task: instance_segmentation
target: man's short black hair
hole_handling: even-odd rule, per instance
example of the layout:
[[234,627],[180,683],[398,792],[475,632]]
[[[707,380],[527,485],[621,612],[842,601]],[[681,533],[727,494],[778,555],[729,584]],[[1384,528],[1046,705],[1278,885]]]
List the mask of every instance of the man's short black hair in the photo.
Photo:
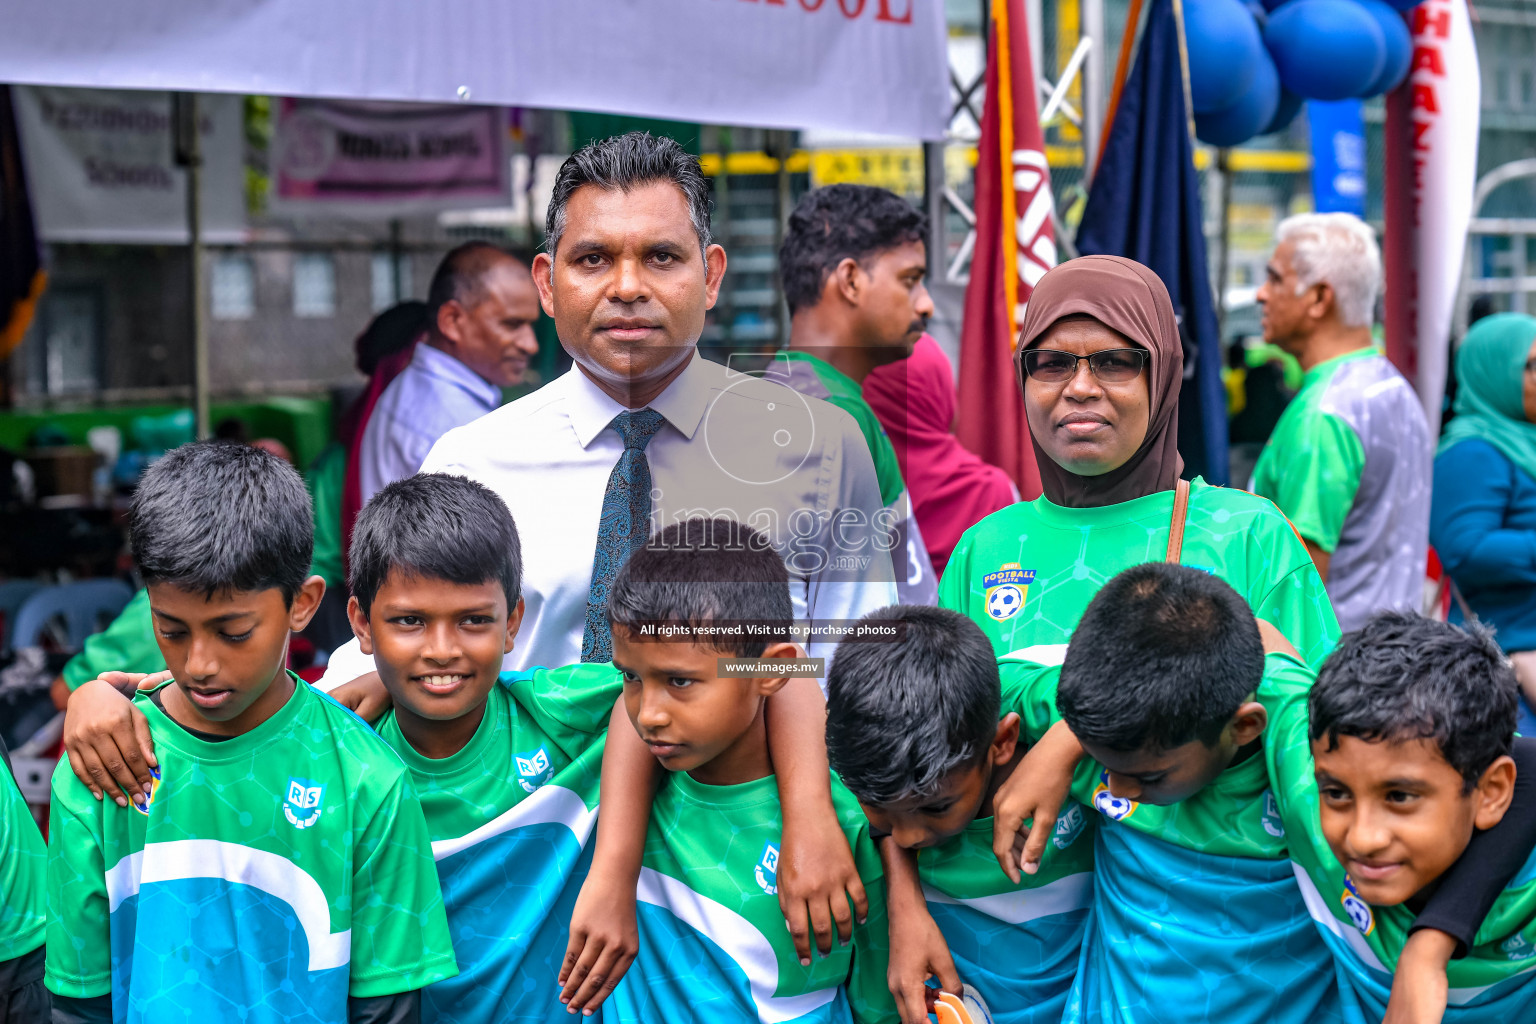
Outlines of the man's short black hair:
[[1208,747],[1215,746],[1234,713],[1257,689],[1265,669],[1263,644],[1252,609],[1232,587],[1214,574],[1172,563],[1156,562],[1130,568],[1113,577],[1093,598],[1073,634],[1060,672],[1057,707],[1079,740],[1115,751],[1169,750],[1197,739]]
[[1468,793],[1493,761],[1510,753],[1516,724],[1518,686],[1514,670],[1488,630],[1474,623],[1466,628],[1396,611],[1377,615],[1361,628],[1345,635],[1323,665],[1309,697],[1310,739],[1326,739],[1330,751],[1344,735],[1372,742],[1423,739],[1435,742],[1447,762],[1462,775]]
[[644,638],[644,628],[652,624],[688,628],[699,645],[740,657],[758,657],[772,643],[789,642],[793,613],[788,573],[781,557],[758,531],[729,518],[694,518],[666,527],[630,556],[614,578],[609,597],[610,624]]
[[522,566],[519,537],[513,518],[501,498],[485,486],[461,476],[425,472],[390,483],[375,494],[358,515],[351,539],[349,585],[365,616],[392,570],[414,578],[440,580],[464,586],[498,581],[505,592],[510,613],[520,596]]
[[883,188],[850,184],[834,184],[806,193],[791,214],[779,254],[780,272],[790,313],[819,304],[827,278],[844,258],[862,262],[906,243],[925,241],[928,227],[927,216],[895,194]]
[[933,794],[950,773],[980,761],[996,734],[1002,691],[994,650],[982,630],[966,616],[940,608],[896,605],[873,611],[859,620],[861,624],[897,624],[896,639],[847,639],[839,644],[828,675],[827,747],[830,763],[848,789],[865,802],[880,806]]
[[229,441],[210,440],[185,444],[166,453],[146,469],[133,500],[130,513],[131,548],[145,584],[168,583],[187,591],[211,596],[232,591],[254,592],[277,588],[289,604],[309,574],[313,551],[313,522],[310,499],[302,479],[288,462],[262,450]]
[[370,377],[384,358],[414,343],[435,321],[435,317],[429,317],[427,304],[416,300],[408,300],[396,304],[378,313],[354,341],[355,365],[362,374]]
[[572,195],[582,186],[591,185],[607,191],[628,191],[648,184],[667,183],[680,189],[688,205],[691,222],[699,241],[701,253],[711,244],[711,186],[701,169],[698,160],[671,138],[652,136],[649,132],[633,131],[589,143],[567,158],[558,172],[546,216],[545,249],[552,259],[566,227],[566,208]]
[[482,279],[489,270],[503,260],[507,260],[522,268],[524,264],[505,248],[484,240],[473,240],[461,244],[445,254],[435,270],[429,286],[426,304],[426,314],[428,327],[435,329],[439,310],[451,300],[466,306],[476,305],[482,295]]

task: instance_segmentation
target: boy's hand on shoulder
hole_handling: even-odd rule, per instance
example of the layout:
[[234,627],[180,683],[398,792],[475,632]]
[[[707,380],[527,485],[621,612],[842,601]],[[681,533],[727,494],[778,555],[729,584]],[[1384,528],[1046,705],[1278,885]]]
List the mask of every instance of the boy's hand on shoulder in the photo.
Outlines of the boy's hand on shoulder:
[[70,695],[65,714],[63,742],[72,771],[99,801],[107,791],[120,807],[128,807],[130,797],[137,804],[151,791],[153,776],[151,769],[158,768],[147,720],[125,695],[138,687],[151,688],[169,678],[169,672],[150,675],[111,672],[83,684]]
[[635,910],[635,890],[632,882],[626,886],[590,872],[575,903],[570,924],[568,947],[557,979],[562,988],[559,998],[569,1012],[591,1016],[618,984],[639,952]]
[[[1037,872],[1061,809],[1069,794],[1075,770],[1083,755],[1082,747],[1064,722],[1058,722],[1026,753],[1017,767],[998,789],[994,797],[994,853],[1002,870],[1016,885],[1021,879],[1021,872],[1033,875]],[[1027,836],[1023,834],[1025,822],[1032,820]]]
[[942,990],[956,992],[962,988],[948,945],[927,907],[918,876],[915,854],[897,847],[892,839],[886,838],[881,841],[882,860],[886,868],[889,932],[888,986],[896,1003],[902,1024],[927,1024],[940,990],[929,986],[926,981],[936,978]]
[[1438,1024],[1442,1021],[1448,1002],[1448,983],[1446,967],[1456,948],[1456,940],[1446,933],[1427,927],[1412,933],[1398,959],[1383,1024]]
[[374,671],[366,673],[329,691],[329,696],[370,724],[377,723],[392,707],[392,700],[378,673]]
[[777,896],[801,964],[809,966],[812,955],[812,934],[816,948],[823,956],[832,952],[834,935],[843,946],[851,941],[854,921],[863,924],[869,912],[867,894],[840,822],[828,798],[814,814],[805,809],[793,815],[786,809],[777,874]]

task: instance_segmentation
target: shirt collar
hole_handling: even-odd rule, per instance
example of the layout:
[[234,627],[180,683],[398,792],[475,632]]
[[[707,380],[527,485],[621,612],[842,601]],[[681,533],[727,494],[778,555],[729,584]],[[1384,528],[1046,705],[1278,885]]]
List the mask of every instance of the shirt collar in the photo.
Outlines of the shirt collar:
[[[709,363],[695,349],[687,366],[648,407],[660,413],[667,422],[685,437],[691,439],[698,428],[710,399],[712,380]],[[605,393],[576,365],[568,371],[570,390],[567,411],[579,442],[583,448],[588,447],[609,425],[615,416],[627,410],[624,406]]]
[[488,410],[497,408],[501,403],[501,392],[499,388],[487,381],[465,364],[447,353],[427,343],[418,344],[412,358],[412,362],[418,370],[426,375],[454,385],[464,390],[477,399]]

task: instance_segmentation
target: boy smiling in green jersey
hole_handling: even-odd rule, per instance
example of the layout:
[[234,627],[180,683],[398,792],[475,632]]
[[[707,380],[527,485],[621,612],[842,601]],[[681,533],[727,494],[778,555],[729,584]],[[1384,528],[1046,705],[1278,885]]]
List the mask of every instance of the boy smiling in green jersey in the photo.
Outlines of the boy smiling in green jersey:
[[624,707],[637,733],[669,773],[655,797],[637,889],[639,952],[602,1011],[609,1021],[708,1020],[769,1020],[807,1022],[886,1022],[895,1015],[886,986],[885,920],[879,859],[855,801],[834,779],[833,798],[869,898],[868,918],[852,925],[850,941],[813,960],[799,958],[779,907],[776,884],[783,815],[768,746],[763,704],[794,672],[784,661],[800,654],[789,635],[793,616],[786,567],[760,534],[730,519],[692,519],[664,530],[631,556],[615,579],[610,596],[615,665],[623,675]]
[[289,635],[306,624],[319,602],[325,583],[308,575],[312,538],[311,508],[302,481],[286,462],[254,448],[219,442],[182,445],[148,469],[134,499],[130,522],[134,558],[146,582],[160,647],[175,678],[134,699],[158,750],[158,773],[149,794],[135,793],[132,808],[100,800],[62,763],[54,776],[48,873],[47,984],[55,996],[55,1021],[88,1022],[167,1018],[261,1022],[415,1020],[419,989],[457,973],[423,819],[406,768],[359,719],[284,670]]
[[608,663],[501,674],[502,657],[512,649],[523,612],[520,543],[511,515],[495,492],[462,477],[421,473],[383,488],[360,513],[351,541],[349,614],[364,653],[373,655],[393,706],[375,726],[410,768],[426,817],[461,973],[422,991],[423,1020],[475,1024],[568,1019],[556,995],[572,907],[590,860],[604,736],[621,688],[619,676]]
[[[1313,683],[1299,668],[1274,676],[1276,750],[1299,750],[1301,757],[1271,757],[1299,878],[1310,910],[1334,955],[1340,987],[1352,1021],[1405,1020],[1404,1008],[1423,1019],[1488,1024],[1531,1019],[1536,1012],[1536,856],[1530,827],[1536,815],[1528,782],[1517,795],[1516,783],[1536,771],[1536,740],[1514,737],[1517,687],[1512,669],[1488,632],[1387,612],[1344,638]],[[1453,936],[1442,933],[1438,906],[1468,868],[1486,879],[1482,891],[1469,898],[1475,925]],[[1429,1004],[1402,1000],[1396,986],[1405,973],[1436,980]],[[1498,857],[1475,847],[1485,830],[1504,828],[1514,826],[1519,842],[1501,844]],[[1429,938],[1439,960],[1417,956],[1409,939]]]

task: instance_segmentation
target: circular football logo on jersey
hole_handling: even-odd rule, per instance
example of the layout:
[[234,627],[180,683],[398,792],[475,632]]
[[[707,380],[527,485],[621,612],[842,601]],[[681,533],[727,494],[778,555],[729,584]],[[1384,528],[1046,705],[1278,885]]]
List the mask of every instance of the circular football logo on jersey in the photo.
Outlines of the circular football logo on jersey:
[[988,594],[986,600],[986,610],[991,618],[1001,621],[1006,620],[1017,614],[1023,604],[1023,595],[1018,587],[1009,585],[993,588]]
[[1345,891],[1341,896],[1341,902],[1347,916],[1362,934],[1369,935],[1374,931],[1374,915],[1370,906],[1359,895],[1352,881],[1346,876],[1344,880]]

